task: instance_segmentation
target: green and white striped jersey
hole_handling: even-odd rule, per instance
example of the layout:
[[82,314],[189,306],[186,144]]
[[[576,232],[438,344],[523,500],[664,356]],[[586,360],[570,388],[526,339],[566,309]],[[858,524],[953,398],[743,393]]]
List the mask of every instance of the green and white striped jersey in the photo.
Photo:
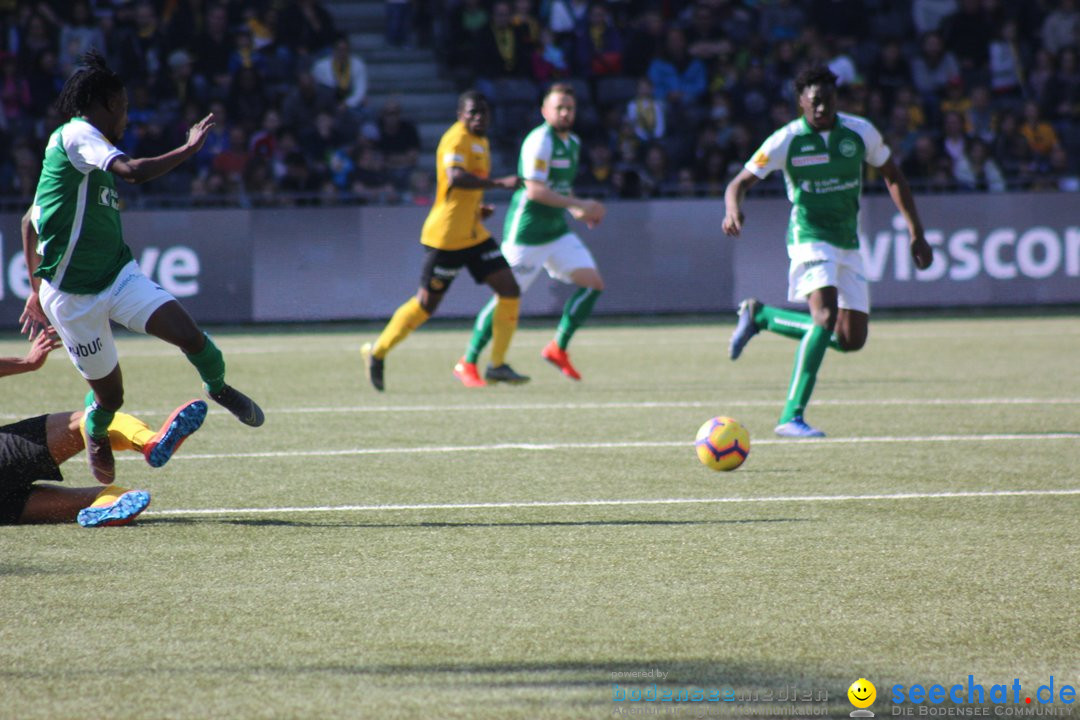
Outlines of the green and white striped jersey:
[[[569,195],[578,170],[580,151],[580,142],[577,136],[571,133],[565,141],[546,123],[532,130],[523,142],[519,158],[518,175],[525,179],[545,182],[550,189],[562,195]],[[504,241],[529,245],[538,245],[551,242],[569,232],[566,210],[527,200],[525,188],[519,188],[512,197],[504,225]]]
[[119,199],[113,174],[106,170],[112,160],[124,154],[109,142],[99,130],[82,118],[74,118],[50,135],[45,152],[42,170],[31,211],[31,218],[39,237],[37,250],[42,260],[35,274],[66,293],[94,294],[108,287],[124,265],[133,259],[132,253],[123,240],[119,210]]
[[844,249],[858,248],[858,214],[862,183],[863,161],[878,168],[890,158],[890,151],[878,130],[866,118],[840,113],[832,130],[823,132],[814,131],[803,117],[784,126],[767,138],[745,167],[758,178],[764,178],[774,170],[783,170],[788,198],[792,204],[787,237],[788,246],[811,242],[825,242]]

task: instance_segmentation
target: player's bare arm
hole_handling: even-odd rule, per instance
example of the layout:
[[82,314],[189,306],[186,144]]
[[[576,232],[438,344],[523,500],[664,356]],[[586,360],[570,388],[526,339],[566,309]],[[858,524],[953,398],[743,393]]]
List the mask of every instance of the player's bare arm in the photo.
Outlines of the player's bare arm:
[[908,183],[903,173],[890,157],[880,169],[890,196],[907,223],[910,239],[910,248],[913,259],[917,268],[922,269],[928,268],[933,260],[933,249],[926,240],[923,227]]
[[486,178],[475,175],[459,167],[452,167],[447,170],[449,187],[468,190],[479,189],[500,189],[515,190],[520,186],[521,180],[518,176],[512,175],[495,178]]
[[725,191],[725,215],[722,225],[724,233],[733,237],[738,237],[741,232],[745,217],[741,209],[742,203],[749,189],[759,181],[758,177],[744,168],[728,186]]
[[573,195],[563,195],[554,191],[543,181],[526,179],[524,184],[528,200],[553,207],[567,209],[574,218],[583,222],[591,229],[601,222],[606,214],[606,207],[601,203],[594,200],[579,198]]
[[14,357],[0,358],[0,377],[30,372],[39,369],[45,362],[49,353],[53,350],[62,346],[58,338],[46,332],[41,332],[31,339],[31,349],[21,358]]
[[30,291],[19,319],[21,324],[21,332],[33,339],[48,330],[50,323],[42,308],[38,294],[40,279],[33,275],[39,264],[39,258],[36,247],[38,235],[33,223],[33,208],[31,207],[23,216],[21,222],[21,232],[24,258],[28,271],[30,287]]
[[187,140],[184,144],[162,155],[151,158],[132,158],[122,155],[113,160],[109,165],[108,170],[127,182],[133,184],[143,183],[166,174],[196,154],[202,147],[210,131],[215,125],[216,117],[211,113],[198,122],[189,129]]

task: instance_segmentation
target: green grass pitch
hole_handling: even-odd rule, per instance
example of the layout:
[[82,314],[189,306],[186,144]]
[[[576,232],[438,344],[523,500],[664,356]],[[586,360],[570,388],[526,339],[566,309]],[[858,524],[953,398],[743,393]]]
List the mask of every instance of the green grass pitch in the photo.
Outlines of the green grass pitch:
[[[877,685],[876,714],[887,717],[892,685],[1021,682],[1026,692],[1050,680],[1079,686],[1077,598],[1080,594],[1080,327],[1075,316],[875,318],[863,352],[827,355],[807,419],[829,433],[825,441],[780,441],[772,436],[796,347],[791,341],[763,333],[734,364],[725,355],[731,320],[597,324],[581,330],[571,350],[585,381],[569,382],[538,358],[554,324],[530,322],[516,336],[509,359],[531,384],[466,390],[449,374],[468,337],[464,322],[420,329],[387,358],[387,393],[378,395],[365,382],[357,349],[375,327],[217,331],[232,383],[261,401],[268,418],[263,429],[245,428],[217,407],[167,467],[153,471],[132,454],[118,462],[118,484],[150,489],[154,504],[133,527],[87,530],[76,526],[0,527],[0,718],[604,718],[620,710],[612,686],[646,688],[663,672],[660,688],[728,688],[747,696],[795,688],[829,696],[815,707],[846,718],[848,685],[862,677]],[[156,424],[177,404],[198,394],[197,376],[176,351],[159,341],[125,335],[119,342],[129,410]],[[59,352],[36,374],[4,378],[2,421],[77,406],[85,387]],[[691,443],[700,423],[719,413],[740,419],[751,431],[751,457],[733,473],[713,473],[697,463]],[[759,703],[679,706],[683,717],[750,715],[776,706]],[[66,465],[67,484],[92,485],[81,455]],[[26,342],[10,335],[0,340],[0,355],[22,354]]]

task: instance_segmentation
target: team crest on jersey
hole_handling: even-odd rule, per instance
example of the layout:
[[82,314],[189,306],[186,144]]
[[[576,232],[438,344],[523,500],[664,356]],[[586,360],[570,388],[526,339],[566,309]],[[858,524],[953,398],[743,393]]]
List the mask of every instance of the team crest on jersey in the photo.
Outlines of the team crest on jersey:
[[105,206],[109,207],[115,210],[119,210],[119,195],[114,188],[104,187],[100,188],[99,204]]
[[839,144],[838,149],[841,155],[847,158],[851,158],[855,156],[857,152],[857,147],[855,142],[849,138],[844,138]]

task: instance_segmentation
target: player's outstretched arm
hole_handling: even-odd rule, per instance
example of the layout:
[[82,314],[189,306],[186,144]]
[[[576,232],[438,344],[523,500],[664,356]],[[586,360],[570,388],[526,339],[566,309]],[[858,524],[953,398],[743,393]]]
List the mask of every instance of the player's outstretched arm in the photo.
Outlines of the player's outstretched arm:
[[591,229],[602,221],[606,213],[606,208],[598,201],[580,198],[571,194],[563,195],[554,191],[543,181],[527,179],[524,182],[526,196],[530,201],[557,208],[567,209],[574,218],[583,222]]
[[933,260],[933,250],[925,238],[923,227],[908,183],[903,173],[890,157],[880,168],[883,177],[890,196],[907,223],[910,239],[910,248],[913,259],[917,268],[922,269],[928,268]]
[[51,351],[60,347],[61,343],[56,337],[46,332],[40,332],[31,341],[31,347],[25,357],[20,358],[14,357],[0,358],[0,377],[30,372],[39,369],[44,363],[48,355]]
[[743,226],[745,217],[742,211],[741,206],[748,190],[759,181],[758,177],[744,168],[729,184],[725,191],[725,215],[722,225],[724,233],[733,237],[739,237]]
[[518,176],[514,175],[493,178],[481,177],[473,174],[460,167],[450,167],[447,171],[449,187],[468,190],[483,189],[501,189],[514,190],[520,186],[521,180]]
[[166,174],[197,153],[203,146],[208,134],[215,124],[214,114],[209,114],[189,129],[187,141],[179,147],[160,156],[149,158],[141,158],[133,159],[122,155],[113,160],[109,165],[108,170],[127,182],[134,184],[143,183]]

